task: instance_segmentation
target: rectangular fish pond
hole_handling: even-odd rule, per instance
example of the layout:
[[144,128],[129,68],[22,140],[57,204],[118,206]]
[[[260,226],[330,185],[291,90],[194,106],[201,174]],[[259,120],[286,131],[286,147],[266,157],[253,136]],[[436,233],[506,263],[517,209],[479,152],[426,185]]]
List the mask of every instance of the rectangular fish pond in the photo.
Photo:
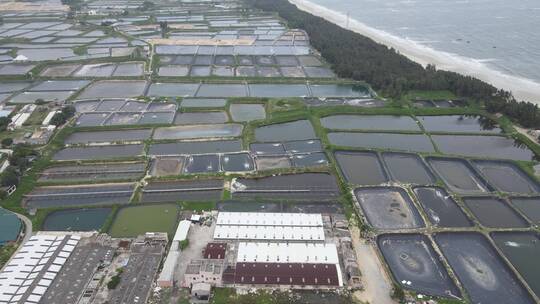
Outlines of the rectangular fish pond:
[[438,187],[414,187],[413,190],[421,206],[428,217],[432,225],[439,227],[467,227],[474,226],[472,222],[466,215],[453,198],[448,194],[444,188]]
[[396,181],[401,183],[410,184],[428,185],[435,182],[434,176],[418,155],[409,153],[383,152],[381,155],[391,178]]
[[488,118],[482,116],[470,115],[442,115],[438,116],[416,116],[427,132],[436,132],[459,133],[501,133],[502,131],[495,122]]
[[448,274],[444,266],[432,246],[430,241],[425,235],[417,234],[387,234],[378,236],[377,243],[379,248],[396,282],[406,289],[410,289],[418,293],[441,297],[460,298],[461,294],[458,288]]
[[381,130],[388,131],[395,130],[400,131],[404,130],[411,131],[416,131],[420,132],[420,128],[413,118],[409,116],[374,115],[333,115],[321,118],[321,122],[322,126],[328,129],[341,130]]
[[121,208],[117,213],[114,219],[109,233],[112,237],[119,238],[131,238],[149,232],[165,232],[171,235],[174,233],[178,222],[178,217],[179,207],[175,204],[140,204],[142,205],[130,206]]
[[470,209],[473,214],[483,226],[491,228],[525,228],[530,226],[525,219],[520,215],[504,200],[494,197],[466,197],[462,199],[469,210]]
[[461,233],[440,233],[435,235],[436,242],[473,303],[501,303],[501,299],[506,303],[526,304],[535,303],[531,296],[518,280],[516,276],[505,263],[485,237],[479,233],[469,232]]
[[504,161],[475,160],[471,162],[478,170],[481,173],[485,176],[488,182],[498,190],[504,192],[527,194],[534,194],[540,192],[540,185],[525,172],[512,162]]
[[434,171],[443,181],[451,191],[459,193],[482,193],[491,191],[491,189],[484,180],[465,159],[452,158],[432,157],[427,157],[426,160]]
[[329,142],[333,145],[343,147],[365,148],[380,149],[386,149],[402,151],[427,152],[436,152],[428,136],[421,134],[402,134],[380,133],[363,133],[341,132],[332,132],[328,134]]
[[49,214],[45,219],[43,225],[42,230],[47,231],[99,231],[102,227],[112,211],[112,208],[92,208],[88,209],[72,209],[55,211]]
[[521,275],[529,286],[537,296],[540,295],[540,264],[537,259],[540,255],[540,239],[538,234],[534,232],[495,232],[490,235],[497,247],[502,251],[505,256]]
[[364,215],[371,226],[377,229],[387,230],[410,229],[424,227],[424,223],[412,200],[403,188],[395,187],[366,187],[355,189],[354,194],[363,211]]
[[388,177],[378,157],[377,153],[373,152],[360,152],[336,151],[334,154],[340,170],[348,182],[352,184],[363,185],[379,185],[388,182]]

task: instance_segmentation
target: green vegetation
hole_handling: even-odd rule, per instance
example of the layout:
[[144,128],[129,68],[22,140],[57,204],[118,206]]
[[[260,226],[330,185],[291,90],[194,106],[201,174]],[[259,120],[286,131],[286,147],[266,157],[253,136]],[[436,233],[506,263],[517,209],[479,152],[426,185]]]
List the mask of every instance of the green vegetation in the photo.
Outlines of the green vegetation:
[[[303,293],[299,292],[288,292],[274,291],[258,290],[258,291],[241,295],[236,294],[235,290],[231,288],[215,288],[213,291],[213,297],[211,300],[211,304],[292,304],[306,304],[315,302],[322,297],[318,294],[307,292]],[[329,293],[325,297],[327,302],[324,303],[345,304],[351,304],[356,302],[348,295],[340,295]]]
[[1,269],[4,265],[14,253],[16,251],[17,247],[15,244],[8,244],[6,245],[0,246],[0,267]]
[[75,115],[76,110],[74,106],[70,105],[63,107],[61,111],[57,113],[51,118],[50,123],[51,124],[56,126],[60,126],[62,125],[72,117]]
[[140,205],[124,207],[119,210],[112,224],[109,234],[114,237],[135,237],[146,232],[165,232],[171,234],[173,233],[177,223],[178,207],[174,204],[149,204],[147,205]]
[[257,8],[271,12],[276,12],[289,23],[289,27],[304,29],[310,37],[310,42],[332,66],[339,77],[368,82],[373,88],[394,99],[399,99],[405,94],[412,91],[448,91],[453,95],[485,103],[488,111],[493,113],[502,112],[525,127],[540,128],[540,111],[537,105],[526,102],[519,102],[515,100],[511,93],[498,89],[491,85],[476,78],[442,70],[438,70],[434,65],[429,65],[425,68],[409,59],[395,50],[374,41],[366,37],[298,9],[297,7],[286,0],[248,0],[249,4]]
[[184,239],[186,240],[180,241],[179,246],[180,250],[182,251],[188,247],[189,245],[189,239]]
[[123,273],[123,269],[122,268],[118,268],[120,269],[117,269],[117,273],[115,276],[111,277],[110,281],[107,284],[107,288],[110,290],[116,289],[116,288],[119,284],[121,281],[121,274]]

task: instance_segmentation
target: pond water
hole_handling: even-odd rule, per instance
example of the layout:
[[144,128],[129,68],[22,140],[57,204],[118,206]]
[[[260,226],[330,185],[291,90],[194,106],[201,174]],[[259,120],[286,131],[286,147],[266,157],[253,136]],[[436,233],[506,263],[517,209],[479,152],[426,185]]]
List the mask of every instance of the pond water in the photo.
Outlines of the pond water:
[[276,142],[281,141],[304,140],[312,139],[316,138],[315,132],[311,123],[307,120],[299,120],[297,121],[269,125],[267,126],[259,127],[255,129],[255,139],[260,142]]
[[452,192],[453,191],[460,193],[479,193],[486,192],[490,190],[484,181],[466,160],[450,158],[432,158],[430,157],[426,159],[430,165]]
[[441,250],[463,286],[467,292],[473,303],[500,303],[502,299],[508,300],[511,299],[510,303],[518,303],[523,304],[534,303],[527,291],[519,282],[516,277],[493,248],[485,237],[478,233],[466,232],[461,233],[442,233],[435,235],[435,239]]
[[212,112],[195,112],[177,113],[174,122],[175,125],[181,125],[202,124],[212,124],[223,123],[228,122],[229,118],[226,112],[222,111],[214,111]]
[[465,204],[483,226],[491,228],[525,228],[530,226],[516,211],[511,208],[509,204],[501,199],[494,197],[467,197],[462,199]]
[[398,182],[425,185],[432,184],[435,180],[433,175],[429,170],[420,157],[415,154],[403,153],[383,152],[382,157],[392,179]]
[[206,125],[190,125],[170,127],[157,128],[154,133],[154,139],[158,140],[171,139],[185,139],[204,138],[227,137],[237,137],[242,134],[243,126],[239,124],[208,124]]
[[[382,235],[378,237],[377,242],[378,246],[382,253],[385,260],[389,266],[395,281],[399,283],[403,288],[413,290],[422,294],[445,297],[454,297],[458,298],[462,295],[459,290],[450,277],[433,248],[430,241],[425,235],[417,234],[397,234],[395,235]],[[412,285],[403,284],[403,282],[411,281]]]
[[530,161],[533,159],[534,155],[532,151],[525,145],[512,139],[499,136],[450,135],[432,135],[432,139],[441,151],[442,153],[475,157],[482,157],[506,159]]
[[495,122],[485,117],[481,116],[457,115],[442,115],[440,116],[416,116],[426,131],[431,132],[466,133],[501,133],[502,131]]
[[510,201],[513,206],[524,214],[533,224],[540,224],[540,197],[510,197]]
[[389,230],[404,229],[410,229],[424,227],[424,223],[420,215],[416,209],[410,197],[404,189],[396,187],[370,187],[366,188],[357,188],[354,192],[358,202],[362,208],[363,212],[371,226],[377,229]]
[[452,197],[448,194],[444,188],[438,187],[415,187],[413,190],[420,204],[424,210],[432,224],[439,227],[468,227],[472,226],[472,222],[465,214]]
[[534,194],[539,192],[540,188],[537,182],[530,177],[516,165],[514,163],[502,161],[493,161],[477,160],[472,162],[475,167],[486,177],[488,182],[500,191],[527,194]]
[[491,236],[497,246],[503,253],[506,257],[522,276],[526,282],[536,295],[540,295],[540,264],[537,259],[540,255],[540,240],[538,234],[531,232],[496,232],[491,234]]
[[321,122],[324,127],[329,129],[354,130],[394,130],[421,131],[418,125],[410,116],[371,115],[334,115],[321,118]]
[[239,140],[223,140],[219,141],[200,141],[188,142],[166,143],[157,143],[150,145],[148,155],[168,155],[191,154],[196,154],[217,153],[238,152],[242,150],[242,142]]
[[54,211],[46,217],[42,229],[45,231],[99,231],[109,216],[112,210],[111,208],[94,208],[90,209],[75,209]]
[[378,133],[357,133],[335,132],[333,133],[328,133],[328,137],[331,144],[336,146],[365,148],[384,149],[421,152],[435,152],[433,145],[427,136],[418,134],[400,134]]
[[338,163],[339,168],[349,183],[361,185],[377,185],[388,182],[388,178],[376,153],[370,152],[353,152],[337,151],[334,155]]
[[22,223],[15,214],[7,210],[0,207],[0,246],[6,242],[10,242],[16,240],[22,227]]
[[266,115],[265,108],[263,104],[231,104],[229,109],[231,116],[234,121],[241,122],[245,122],[249,121],[265,119]]

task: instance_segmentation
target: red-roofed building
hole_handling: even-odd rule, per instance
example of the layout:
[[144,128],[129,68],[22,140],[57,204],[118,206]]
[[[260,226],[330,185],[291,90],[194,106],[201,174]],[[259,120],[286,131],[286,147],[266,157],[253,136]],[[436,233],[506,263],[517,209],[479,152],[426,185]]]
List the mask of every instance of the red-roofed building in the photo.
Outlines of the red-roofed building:
[[227,247],[226,243],[208,243],[203,252],[203,258],[208,259],[224,259]]
[[238,262],[234,268],[230,266],[226,268],[223,274],[223,283],[227,284],[266,285],[293,285],[299,287],[315,286],[320,287],[335,287],[340,286],[339,273],[335,264],[290,263],[265,263],[255,262],[257,263]]

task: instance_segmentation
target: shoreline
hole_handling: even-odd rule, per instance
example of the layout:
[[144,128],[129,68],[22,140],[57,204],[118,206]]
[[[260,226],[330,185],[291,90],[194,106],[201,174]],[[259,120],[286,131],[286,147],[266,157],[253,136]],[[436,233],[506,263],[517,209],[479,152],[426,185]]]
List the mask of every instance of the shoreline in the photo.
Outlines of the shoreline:
[[540,105],[540,84],[529,79],[516,76],[508,75],[487,66],[480,60],[476,60],[436,50],[407,39],[395,36],[384,31],[373,28],[357,20],[349,18],[349,28],[345,27],[347,15],[332,10],[317,4],[313,3],[308,0],[288,0],[291,4],[295,5],[301,10],[324,19],[336,25],[370,38],[378,43],[385,45],[394,49],[411,60],[417,62],[425,67],[428,64],[433,64],[439,69],[450,71],[469,76],[473,76],[498,88],[510,91],[518,101],[528,101]]

